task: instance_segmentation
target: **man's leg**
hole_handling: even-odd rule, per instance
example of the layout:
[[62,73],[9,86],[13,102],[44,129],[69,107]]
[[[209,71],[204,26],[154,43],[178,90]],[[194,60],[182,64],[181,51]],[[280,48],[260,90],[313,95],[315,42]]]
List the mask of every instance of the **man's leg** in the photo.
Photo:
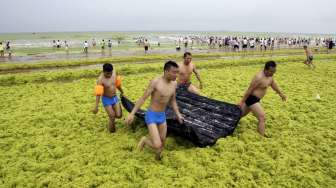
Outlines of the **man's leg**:
[[199,88],[197,88],[191,84],[190,85],[188,88],[188,91],[192,93],[197,94],[199,95],[200,93],[198,89]]
[[108,131],[112,133],[115,132],[115,117],[116,115],[111,105],[106,106],[104,107],[106,112],[107,113],[109,118]]
[[249,107],[246,105],[246,104],[245,102],[241,108],[242,111],[241,118],[247,115],[250,111]]
[[156,159],[160,160],[158,159],[162,158],[160,157],[162,150],[162,144],[160,136],[159,131],[156,124],[152,123],[154,124],[150,124],[146,127],[148,127],[150,137],[149,138],[145,137],[142,137],[138,145],[138,148],[141,152],[144,146],[144,145],[148,145],[150,147],[155,150],[156,155]]
[[313,69],[315,69],[315,64],[314,66],[313,61],[310,61],[310,67]]
[[254,104],[249,107],[252,112],[253,112],[254,116],[256,116],[258,120],[258,130],[257,130],[263,137],[265,133],[265,113],[260,103],[259,102]]
[[165,143],[166,136],[167,132],[167,126],[166,122],[164,123],[159,125],[158,128],[161,141],[162,145],[162,150],[163,150]]
[[119,103],[117,103],[113,105],[113,109],[115,113],[115,117],[119,119],[120,117],[121,119],[122,115],[121,103],[117,102]]

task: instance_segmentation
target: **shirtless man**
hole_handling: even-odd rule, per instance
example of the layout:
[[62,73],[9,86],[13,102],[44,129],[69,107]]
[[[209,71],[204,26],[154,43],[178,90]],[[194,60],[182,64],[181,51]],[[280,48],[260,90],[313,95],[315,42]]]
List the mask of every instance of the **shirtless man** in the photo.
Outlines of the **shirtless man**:
[[306,58],[306,61],[303,63],[305,64],[311,68],[314,69],[315,67],[315,65],[313,63],[313,55],[311,51],[310,51],[306,45],[305,44],[304,48],[307,60]]
[[98,79],[96,89],[95,87],[96,102],[94,107],[92,111],[95,115],[98,111],[98,106],[100,99],[101,96],[102,98],[102,102],[106,112],[108,114],[109,120],[108,129],[111,133],[115,132],[115,118],[121,118],[122,114],[120,103],[118,103],[118,98],[116,95],[116,87],[123,95],[123,91],[120,84],[118,85],[116,72],[114,70],[113,72],[113,67],[111,64],[107,63],[103,65],[103,73],[101,73]]
[[201,90],[203,87],[203,86],[199,73],[196,69],[196,67],[192,62],[192,56],[190,52],[185,52],[183,58],[184,56],[184,60],[183,62],[179,64],[179,69],[178,86],[181,87],[187,87],[188,91],[197,94],[199,94],[199,92],[198,88],[192,85],[191,82],[191,76],[193,72],[194,72],[200,84],[199,86]]
[[171,106],[175,113],[178,121],[181,123],[183,122],[183,118],[179,111],[176,100],[175,93],[177,85],[176,81],[175,81],[179,70],[177,64],[173,61],[167,61],[164,66],[164,72],[163,76],[158,77],[152,80],[149,84],[143,95],[137,102],[134,107],[132,111],[128,116],[125,121],[126,124],[129,125],[133,122],[135,114],[149,96],[151,96],[150,106],[147,111],[145,117],[145,121],[147,125],[149,133],[149,137],[142,137],[138,145],[138,149],[141,151],[145,145],[150,147],[155,150],[157,160],[161,160],[161,154],[163,150],[166,137],[167,129],[165,110],[168,105],[172,105]]
[[264,136],[265,132],[265,113],[260,103],[260,101],[264,96],[266,93],[267,89],[269,86],[281,97],[283,101],[286,101],[286,97],[280,90],[277,84],[273,78],[272,76],[276,71],[276,63],[273,61],[268,61],[265,65],[264,70],[256,74],[251,82],[249,87],[245,93],[239,104],[240,107],[242,111],[242,113],[241,117],[243,117],[249,113],[251,110],[258,120],[258,127],[257,131],[261,134],[260,135]]

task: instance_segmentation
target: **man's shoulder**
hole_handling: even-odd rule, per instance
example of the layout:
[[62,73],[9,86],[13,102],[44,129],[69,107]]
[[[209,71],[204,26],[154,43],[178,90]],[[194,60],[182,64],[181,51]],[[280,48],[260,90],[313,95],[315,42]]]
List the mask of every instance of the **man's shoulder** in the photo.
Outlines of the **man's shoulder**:
[[103,73],[100,73],[98,77],[99,80],[102,80],[103,78]]
[[103,73],[100,73],[98,77],[97,82],[99,84],[103,84],[104,78]]
[[177,86],[177,81],[175,80],[176,81],[172,81],[169,83],[175,86]]
[[257,73],[254,77],[254,78],[256,81],[260,80],[264,78],[263,72],[261,71]]
[[162,77],[160,76],[154,78],[150,81],[151,85],[155,86],[156,85],[162,81]]

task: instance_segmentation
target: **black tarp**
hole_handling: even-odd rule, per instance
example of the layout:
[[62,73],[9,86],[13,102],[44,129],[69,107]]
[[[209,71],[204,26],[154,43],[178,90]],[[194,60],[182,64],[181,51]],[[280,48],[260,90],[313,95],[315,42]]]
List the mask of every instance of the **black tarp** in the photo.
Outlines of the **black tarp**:
[[[236,105],[216,100],[201,96],[188,92],[186,88],[184,87],[176,89],[176,98],[180,112],[184,115],[184,124],[179,124],[173,111],[169,106],[166,112],[168,133],[172,133],[188,139],[198,146],[202,147],[215,144],[218,139],[226,136],[232,134],[240,119],[241,113],[240,108]],[[126,110],[130,112],[133,108],[134,104],[124,96],[121,97],[122,104]],[[145,111],[139,110],[135,115],[143,120],[145,116]]]

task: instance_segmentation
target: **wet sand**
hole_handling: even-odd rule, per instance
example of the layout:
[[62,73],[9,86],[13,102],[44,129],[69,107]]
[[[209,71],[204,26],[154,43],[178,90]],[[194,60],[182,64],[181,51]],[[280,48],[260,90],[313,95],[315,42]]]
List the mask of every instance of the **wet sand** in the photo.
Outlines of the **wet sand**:
[[[114,57],[132,56],[141,55],[145,55],[144,51],[142,50],[112,50],[111,53],[107,50],[106,49],[105,53],[97,52],[89,52],[88,54],[82,53],[72,53],[66,54],[66,52],[62,53],[49,53],[32,55],[22,56],[15,56],[15,54],[10,58],[6,56],[4,57],[0,57],[0,63],[34,63],[40,61],[66,60],[97,59],[95,58]],[[150,54],[180,54],[184,53],[185,50],[177,51],[174,49],[156,49],[158,48],[151,50],[147,53]],[[202,53],[219,52],[223,52],[223,50],[193,49],[191,50],[187,50],[193,53]]]
[[[12,63],[10,64],[19,63],[34,63],[42,61],[66,60],[85,60],[101,58],[116,57],[134,56],[141,55],[145,55],[144,50],[116,50],[112,49],[111,54],[107,48],[104,53],[98,52],[90,52],[86,54],[82,52],[70,52],[67,54],[64,50],[64,53],[47,53],[30,55],[20,56],[16,56],[14,53],[11,58],[7,57],[0,57],[0,64],[5,63]],[[228,50],[222,49],[205,49],[200,48],[188,49],[186,50],[182,48],[180,51],[176,51],[174,48],[170,49],[164,48],[159,48],[157,47],[148,51],[148,55],[153,54],[182,54],[186,51],[193,53],[203,54],[220,52],[225,53],[231,53],[233,52]],[[240,52],[235,55],[240,56],[244,53]],[[250,56],[256,56],[254,55],[247,55]],[[259,52],[257,49],[255,52]]]

